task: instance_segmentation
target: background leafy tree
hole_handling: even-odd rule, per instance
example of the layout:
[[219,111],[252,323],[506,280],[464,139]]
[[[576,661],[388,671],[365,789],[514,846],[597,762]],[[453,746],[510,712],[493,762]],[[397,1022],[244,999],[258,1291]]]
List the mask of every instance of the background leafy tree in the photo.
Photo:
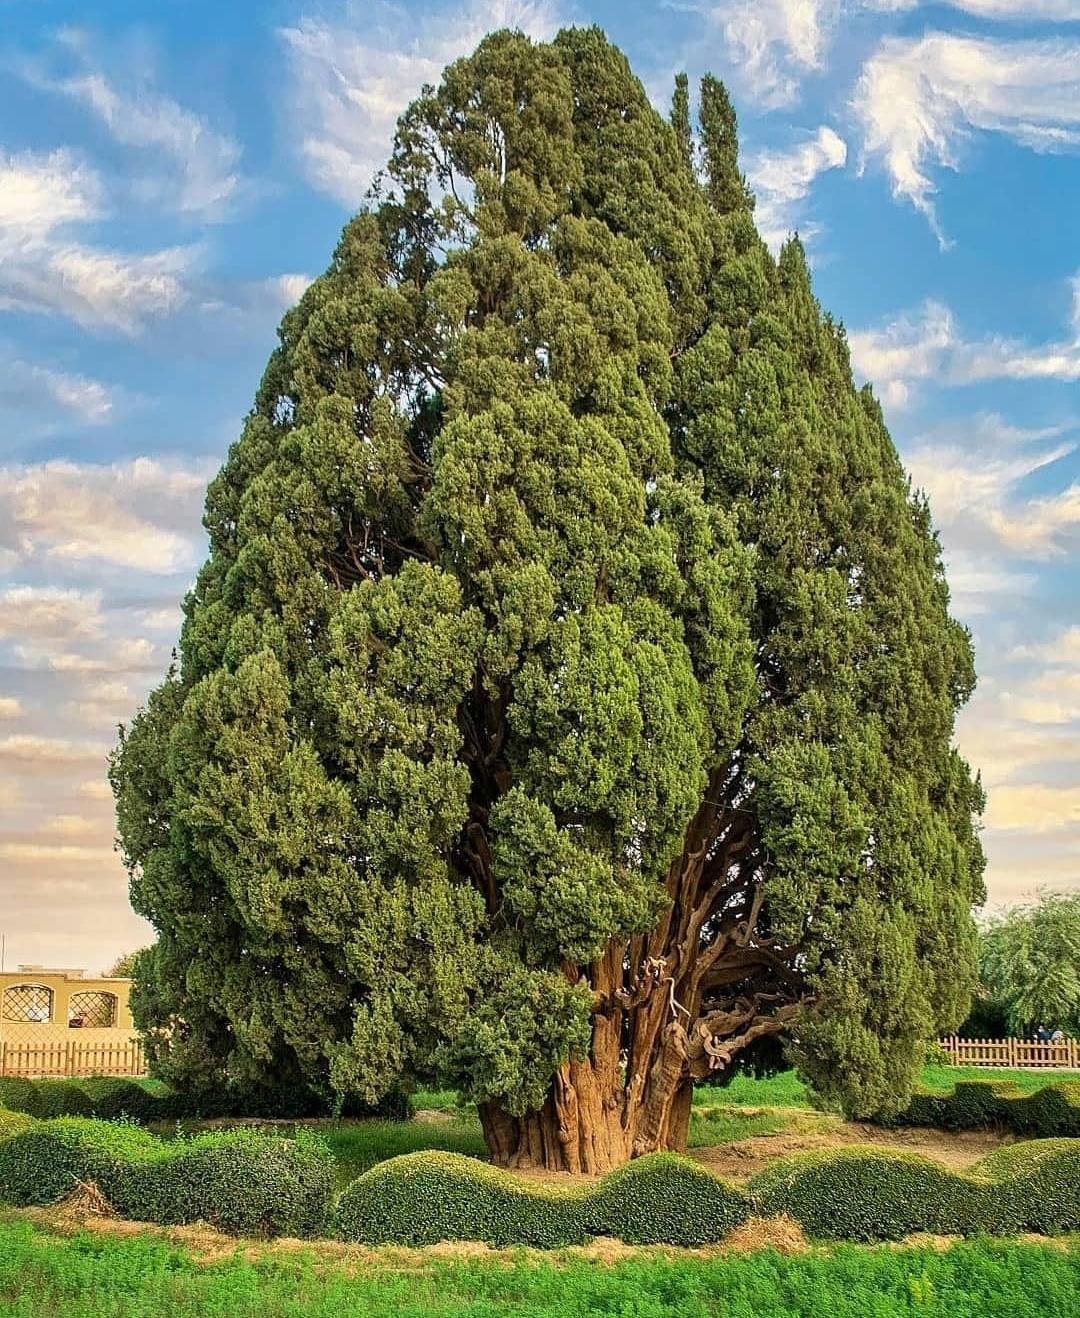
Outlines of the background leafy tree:
[[1029,1038],[1040,1024],[1074,1035],[1080,1034],[1080,894],[1046,893],[1035,904],[1018,906],[989,922],[981,937],[981,977],[991,1000],[1001,1005],[1012,1034]]
[[400,120],[393,157],[370,203],[346,228],[330,267],[287,315],[244,430],[207,495],[210,555],[187,601],[180,661],[122,739],[112,769],[134,904],[160,932],[136,1001],[158,1068],[189,1085],[295,1079],[373,1100],[404,1080],[433,1077],[474,1097],[495,1159],[597,1172],[632,1155],[684,1143],[693,1081],[720,1075],[747,1050],[786,1037],[804,1074],[823,1093],[861,1114],[904,1104],[926,1039],[965,1016],[976,959],[971,903],[981,901],[980,788],[950,744],[955,712],[975,682],[968,634],[954,621],[926,501],[912,493],[871,392],[854,388],[843,330],[819,310],[797,240],[774,262],[755,230],[730,101],[719,82],[704,80],[696,135],[683,79],[668,124],[655,111],[621,53],[595,29],[564,31],[549,45],[498,32],[421,95]]
[[111,966],[102,972],[104,977],[131,977],[137,960],[148,949],[138,949],[118,956]]

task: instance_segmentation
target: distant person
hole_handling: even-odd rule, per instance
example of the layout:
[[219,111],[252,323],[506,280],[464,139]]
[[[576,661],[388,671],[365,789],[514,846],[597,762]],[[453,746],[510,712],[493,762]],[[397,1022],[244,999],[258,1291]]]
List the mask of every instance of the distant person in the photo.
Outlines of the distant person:
[[1063,1043],[1066,1041],[1066,1037],[1063,1031],[1059,1027],[1051,1034],[1051,1042],[1057,1044]]
[[1035,1037],[1036,1042],[1042,1044],[1051,1042],[1051,1033],[1044,1024],[1039,1024],[1036,1030]]

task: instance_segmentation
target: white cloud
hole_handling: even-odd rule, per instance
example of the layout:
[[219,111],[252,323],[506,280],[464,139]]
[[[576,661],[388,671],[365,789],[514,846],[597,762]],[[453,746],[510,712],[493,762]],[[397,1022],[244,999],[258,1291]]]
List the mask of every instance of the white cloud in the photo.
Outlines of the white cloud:
[[[223,218],[243,183],[238,171],[241,148],[232,137],[213,128],[205,118],[156,90],[145,47],[121,54],[113,43],[107,51],[113,72],[106,72],[87,33],[68,26],[56,31],[54,48],[47,57],[13,60],[14,70],[34,89],[67,97],[100,121],[117,144],[143,152],[138,168],[124,171],[137,199],[166,204],[172,210],[207,220]],[[66,66],[62,73],[56,71],[62,60]]]
[[0,235],[32,238],[47,235],[57,228],[75,222],[91,220],[102,214],[104,189],[99,175],[76,157],[71,151],[60,149],[47,154],[24,153],[17,155],[0,154]]
[[1041,784],[999,785],[989,796],[985,821],[988,827],[1000,829],[1019,829],[1031,832],[1056,831],[1080,822],[1080,786],[1064,787]]
[[188,569],[196,563],[202,541],[200,514],[206,485],[211,471],[209,464],[181,465],[142,456],[127,462],[97,465],[64,460],[0,467],[0,547],[23,557],[36,556],[57,560],[101,562],[149,573],[171,573]]
[[1050,640],[1037,645],[1027,645],[1016,648],[1012,657],[1043,659],[1050,663],[1068,663],[1080,666],[1080,625],[1074,625]]
[[808,74],[822,69],[829,43],[832,23],[840,7],[838,0],[722,0],[718,3],[703,3],[695,7],[705,20],[709,30],[718,34],[725,47],[733,72],[748,96],[767,107],[786,105],[796,98],[801,80]]
[[[759,232],[775,251],[798,225],[797,218],[799,203],[806,198],[819,175],[829,170],[843,167],[847,158],[847,145],[832,128],[822,125],[814,136],[787,151],[762,151],[751,157],[747,164],[747,175],[757,196],[756,219]],[[804,236],[812,235],[817,227],[812,223],[801,226]]]
[[0,720],[12,720],[21,717],[23,713],[21,702],[17,698],[11,697],[0,697]]
[[947,385],[969,385],[997,379],[1022,380],[1050,379],[1068,382],[1080,381],[1080,273],[1069,280],[1072,303],[1069,331],[1063,338],[1040,345],[995,335],[981,340],[964,340],[951,312],[944,304],[930,298],[914,313],[906,313],[877,328],[852,331],[848,338],[856,371],[871,381],[886,404],[900,408],[910,400],[915,382],[930,379]]
[[59,371],[14,357],[6,359],[0,355],[0,402],[21,412],[57,409],[74,416],[87,425],[100,425],[110,420],[115,408],[115,393],[101,382],[79,374]]
[[281,275],[269,281],[272,290],[277,293],[283,307],[287,309],[295,305],[313,281],[311,276],[299,273],[291,273]]
[[504,27],[518,28],[535,38],[548,39],[559,26],[559,0],[474,0],[464,8],[417,16],[407,5],[377,1],[368,4],[350,3],[341,22],[306,16],[280,32],[292,67],[294,111],[290,121],[300,126],[299,150],[309,182],[351,209],[360,204],[375,173],[386,163],[397,118],[425,83],[437,83],[445,64],[471,51],[488,31]]
[[104,754],[100,744],[74,741],[68,739],[32,734],[19,734],[0,737],[0,761],[14,761],[22,763],[55,764],[76,764],[100,760]]
[[880,158],[891,178],[894,196],[906,198],[927,217],[944,244],[933,201],[936,188],[929,171],[934,165],[957,168],[959,143],[974,130],[1002,134],[1031,149],[1043,152],[1073,150],[1080,146],[1080,39],[1060,38],[1004,42],[993,39],[932,32],[917,38],[886,38],[864,67],[852,103],[863,130],[865,156]]
[[[1011,571],[987,561],[987,553],[999,552],[1011,559],[1044,560],[1064,555],[1080,529],[1080,487],[1071,486],[1058,493],[1031,498],[1023,495],[1022,488],[1027,478],[1073,452],[1074,445],[1066,443],[1049,448],[1023,444],[1010,448],[985,442],[973,446],[944,443],[934,437],[904,448],[904,458],[915,484],[928,494],[935,519],[941,525],[947,549],[967,551],[976,563],[999,579],[1002,571]],[[978,436],[977,428],[968,439]]]
[[0,309],[67,315],[83,326],[103,326],[133,334],[148,318],[175,310],[187,299],[183,278],[195,256],[192,248],[173,248],[139,254],[126,254],[80,243],[72,232],[76,226],[99,218],[104,212],[104,195],[100,177],[65,150],[44,154],[25,153],[15,156],[0,154]]
[[15,637],[38,640],[63,640],[100,636],[102,631],[101,596],[99,592],[91,593],[48,586],[16,586],[0,591],[0,639]]

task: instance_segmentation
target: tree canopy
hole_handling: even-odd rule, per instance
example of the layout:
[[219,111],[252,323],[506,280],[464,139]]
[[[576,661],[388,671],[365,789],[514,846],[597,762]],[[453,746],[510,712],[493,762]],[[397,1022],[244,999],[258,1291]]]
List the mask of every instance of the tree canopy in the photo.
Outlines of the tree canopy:
[[705,78],[694,131],[687,83],[678,80],[670,123],[656,112],[622,54],[594,29],[564,31],[549,45],[500,31],[454,65],[402,115],[392,157],[368,204],[346,227],[329,268],[285,316],[251,414],[207,496],[208,558],[186,603],[179,662],[123,736],[111,770],[134,905],[159,931],[135,1003],[159,1070],[189,1084],[294,1078],[374,1100],[394,1086],[431,1076],[476,1098],[495,1158],[590,1170],[684,1140],[693,1081],[723,1074],[746,1050],[783,1037],[810,1083],[857,1114],[903,1105],[925,1040],[964,1018],[977,957],[971,906],[981,900],[980,787],[950,743],[955,713],[975,684],[969,636],[948,614],[948,591],[926,501],[910,487],[871,390],[855,388],[843,329],[819,308],[797,238],[774,261],[753,226],[753,200],[738,167],[736,117],[723,85]]
[[1030,1036],[1040,1024],[1080,1036],[1080,894],[1046,893],[1034,904],[1018,906],[990,920],[981,936],[981,978],[990,998],[1003,1009],[1010,1031],[1019,1036]]

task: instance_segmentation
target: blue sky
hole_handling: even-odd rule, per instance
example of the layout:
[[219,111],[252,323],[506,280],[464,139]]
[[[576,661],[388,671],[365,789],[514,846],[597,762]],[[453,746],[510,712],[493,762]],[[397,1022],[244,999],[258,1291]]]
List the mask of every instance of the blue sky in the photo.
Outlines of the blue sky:
[[857,373],[874,381],[913,479],[929,493],[949,563],[956,612],[974,629],[981,688],[960,722],[959,741],[990,789],[985,835],[992,902],[1022,901],[1041,887],[1080,888],[1080,458],[1080,0],[745,0],[630,3],[605,0],[469,0],[304,4],[161,0],[156,4],[0,0],[0,918],[9,960],[100,966],[147,936],[127,906],[103,764],[115,732],[164,670],[179,627],[179,601],[205,551],[199,521],[203,492],[248,408],[282,312],[326,264],[338,233],[386,154],[395,117],[422,83],[492,28],[510,24],[545,37],[567,23],[599,23],[626,51],[653,98],[666,108],[675,71],[713,72],[728,81],[740,113],[745,167],[757,193],[759,225],[774,244],[796,228],[808,244],[820,300],[848,326]]

